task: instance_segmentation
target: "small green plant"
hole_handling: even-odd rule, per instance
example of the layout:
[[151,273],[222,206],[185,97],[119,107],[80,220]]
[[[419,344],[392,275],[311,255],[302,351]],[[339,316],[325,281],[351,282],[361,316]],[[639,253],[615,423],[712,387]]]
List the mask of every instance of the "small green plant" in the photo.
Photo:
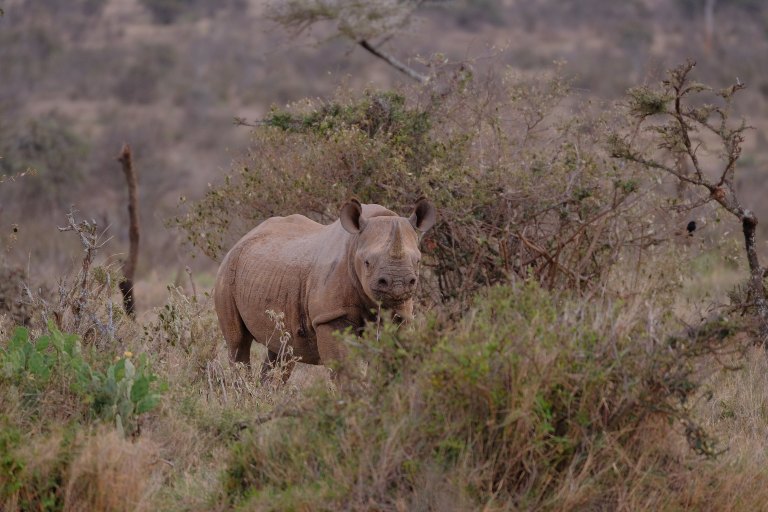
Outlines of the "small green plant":
[[2,424],[3,428],[0,428],[0,496],[5,496],[13,493],[19,490],[22,485],[18,474],[24,470],[24,462],[20,460],[12,451],[20,444],[21,438],[20,432],[15,428]]
[[69,391],[89,406],[88,413],[107,422],[114,422],[118,430],[125,435],[138,432],[138,420],[141,415],[154,409],[159,402],[161,390],[144,354],[132,361],[133,354],[129,351],[120,356],[102,372],[95,368],[85,359],[79,336],[60,332],[51,322],[48,328],[49,333],[32,340],[26,328],[17,328],[6,348],[0,348],[0,377],[24,389],[28,396],[34,397],[43,393],[55,377],[66,384]]
[[104,374],[98,374],[96,390],[94,397],[93,407],[103,419],[115,422],[118,431],[125,434],[130,434],[138,431],[138,420],[139,416],[154,409],[158,405],[160,398],[159,389],[152,384],[158,379],[148,367],[146,357],[143,353],[139,358],[136,366],[131,360],[131,352],[126,352],[123,357],[118,359],[114,364],[110,365]]
[[55,356],[48,349],[50,345],[50,337],[46,336],[40,337],[36,342],[30,341],[28,329],[22,327],[18,327],[11,338],[7,348],[0,350],[0,374],[3,378],[11,380],[17,384],[34,385],[43,385],[49,380],[55,361]]

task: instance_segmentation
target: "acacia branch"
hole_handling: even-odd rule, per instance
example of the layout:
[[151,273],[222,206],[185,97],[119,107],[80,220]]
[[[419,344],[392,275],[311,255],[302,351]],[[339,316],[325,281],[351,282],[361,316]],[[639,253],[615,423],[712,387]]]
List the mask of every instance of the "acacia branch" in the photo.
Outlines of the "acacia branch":
[[705,187],[712,192],[715,187],[703,179],[694,179],[681,173],[669,166],[657,161],[645,158],[637,154],[627,154],[620,157],[647,167],[652,168],[666,172],[674,176],[681,181],[689,183],[693,185]]
[[699,181],[703,181],[703,177],[702,172],[695,149],[694,150],[688,132],[690,128],[685,121],[681,105],[681,100],[682,96],[680,87],[676,85],[675,88],[676,94],[674,116],[678,123],[680,128],[680,133],[687,153],[693,165],[694,171]]
[[[744,122],[732,129],[727,127],[733,95],[745,87],[739,82],[719,92],[725,103],[724,107],[703,107],[698,109],[686,108],[682,100],[690,93],[712,91],[707,87],[689,81],[689,75],[695,64],[690,61],[670,71],[670,78],[662,84],[673,91],[674,108],[670,110],[659,108],[657,104],[647,101],[638,103],[637,113],[640,124],[648,117],[647,112],[669,116],[677,122],[676,129],[659,128],[655,130],[662,138],[660,148],[669,149],[678,154],[687,155],[694,168],[694,179],[669,166],[636,152],[619,138],[613,141],[613,156],[638,163],[646,167],[661,170],[675,177],[681,182],[685,182],[708,189],[709,195],[696,203],[697,206],[714,200],[741,222],[750,274],[748,288],[760,322],[760,340],[768,349],[768,297],[763,281],[767,270],[760,265],[756,244],[755,234],[758,221],[754,213],[740,204],[734,185],[734,176],[737,162],[741,154],[741,145],[744,141],[743,132],[747,127]],[[698,146],[694,147],[690,132],[698,127],[704,127],[717,135],[724,150],[726,163],[723,167],[718,182],[708,182],[696,156]],[[720,116],[719,130],[707,120],[713,112]],[[645,94],[652,100],[665,97],[658,94]]]
[[353,41],[367,51],[409,77],[423,84],[428,83],[429,77],[420,73],[392,56],[369,43],[368,39],[383,35],[387,37],[377,46],[380,46],[392,37],[394,32],[406,25],[412,14],[425,0],[400,0],[396,2],[342,2],[326,0],[315,0],[311,2],[299,1],[276,3],[267,13],[267,17],[285,27],[295,29],[296,33],[301,33],[314,24],[320,22],[336,22],[338,34]]
[[413,79],[425,85],[429,81],[429,77],[420,73],[401,62],[394,57],[372,46],[367,40],[363,39],[358,42],[360,46],[375,56],[381,59],[391,66]]

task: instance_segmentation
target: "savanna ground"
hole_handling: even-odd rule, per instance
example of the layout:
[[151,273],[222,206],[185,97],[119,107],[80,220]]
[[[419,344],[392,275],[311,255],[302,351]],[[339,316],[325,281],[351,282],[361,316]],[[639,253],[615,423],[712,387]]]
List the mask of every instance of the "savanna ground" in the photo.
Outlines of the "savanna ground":
[[[756,130],[741,132],[741,101],[754,106],[757,97],[704,69],[677,67],[676,72],[630,90],[620,101],[606,102],[582,90],[561,64],[526,70],[435,59],[428,84],[357,88],[348,83],[329,93],[271,109],[252,130],[248,152],[239,153],[226,175],[164,217],[169,238],[186,238],[183,248],[216,262],[243,231],[272,215],[303,213],[322,222],[334,221],[339,206],[351,195],[407,213],[414,199],[425,193],[439,207],[440,221],[421,243],[424,256],[417,320],[411,326],[370,326],[362,338],[345,338],[366,368],[352,360],[344,380],[331,385],[326,368],[300,367],[285,386],[278,385],[280,367],[265,385],[246,369],[229,365],[210,301],[211,264],[176,272],[174,265],[159,265],[168,246],[150,233],[158,267],[137,286],[137,300],[162,304],[128,319],[120,307],[121,264],[101,227],[94,228],[87,211],[30,226],[65,242],[42,241],[43,247],[79,247],[61,278],[31,283],[34,265],[17,266],[11,253],[19,235],[10,230],[5,240],[3,315],[0,324],[0,504],[8,510],[764,510],[768,501],[766,451],[768,363],[759,301],[764,282],[751,280],[741,221],[726,208],[740,202],[760,212],[744,174],[760,157],[743,158],[740,147],[753,147]],[[66,196],[66,180],[32,183],[40,197]],[[72,148],[71,139],[45,136],[50,148]],[[683,72],[689,90],[677,103],[674,87]],[[37,177],[18,176],[0,183],[0,191]],[[24,166],[46,168],[45,158]],[[703,73],[712,89],[698,87]],[[765,244],[758,229],[757,256]],[[147,283],[176,281],[167,288]],[[120,89],[131,102],[133,88]],[[277,314],[275,336],[283,334]]]

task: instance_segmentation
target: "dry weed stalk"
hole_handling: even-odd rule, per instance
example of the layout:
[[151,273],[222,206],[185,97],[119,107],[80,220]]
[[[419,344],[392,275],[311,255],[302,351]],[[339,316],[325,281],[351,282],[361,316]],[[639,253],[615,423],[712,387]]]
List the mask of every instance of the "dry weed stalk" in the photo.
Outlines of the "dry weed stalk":
[[269,359],[264,361],[260,372],[262,385],[266,384],[272,389],[286,382],[290,376],[295,365],[299,360],[293,353],[293,347],[287,345],[291,337],[290,332],[286,329],[284,320],[285,316],[284,312],[276,312],[272,310],[266,310],[265,312],[275,325],[273,331],[264,344],[268,347],[274,337],[278,336],[280,347],[274,360]]
[[[60,330],[82,335],[85,341],[97,339],[95,329],[110,343],[114,340],[116,332],[116,319],[111,298],[112,284],[111,269],[107,266],[93,266],[98,251],[108,243],[110,239],[102,240],[103,232],[99,232],[97,222],[85,220],[77,222],[75,218],[75,211],[70,211],[66,216],[68,224],[57,229],[61,232],[73,232],[78,236],[84,253],[80,268],[71,283],[66,277],[59,280],[58,287],[58,300],[54,303],[46,300],[39,294],[35,295],[27,284],[23,286],[28,304],[40,312],[44,322],[53,321]],[[101,313],[102,300],[105,311]]]
[[241,403],[245,401],[258,399],[261,395],[259,387],[247,369],[227,364],[217,359],[206,362],[205,375],[207,385],[207,391],[209,399],[213,398],[224,404],[235,403]]

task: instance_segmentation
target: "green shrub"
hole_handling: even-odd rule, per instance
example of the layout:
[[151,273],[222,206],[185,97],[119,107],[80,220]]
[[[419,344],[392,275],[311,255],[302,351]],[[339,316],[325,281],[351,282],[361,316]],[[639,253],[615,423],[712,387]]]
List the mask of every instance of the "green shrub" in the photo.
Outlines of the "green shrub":
[[[456,510],[477,509],[492,502],[523,509],[562,509],[568,496],[586,494],[584,509],[614,507],[630,474],[650,490],[665,483],[651,475],[670,470],[670,459],[662,446],[678,424],[684,428],[692,450],[708,457],[716,454],[715,444],[695,422],[688,407],[704,379],[699,362],[714,350],[721,354],[742,348],[730,335],[736,326],[724,321],[692,334],[674,334],[670,316],[639,299],[628,305],[602,299],[588,303],[567,294],[549,292],[534,283],[511,287],[496,287],[482,293],[465,319],[457,325],[434,316],[415,330],[371,329],[361,341],[348,340],[372,363],[365,377],[353,378],[335,395],[320,388],[310,395],[298,418],[275,419],[276,424],[259,428],[232,449],[221,496],[247,508],[271,510],[300,508],[309,504],[315,509],[408,508],[417,503],[436,503],[440,495]],[[655,335],[647,331],[648,314],[658,319]]]
[[439,222],[423,241],[424,262],[423,295],[433,301],[464,303],[480,288],[532,275],[547,286],[589,289],[604,283],[614,263],[650,242],[647,235],[657,201],[633,166],[617,166],[602,148],[608,117],[578,112],[564,121],[553,113],[570,99],[568,82],[558,76],[532,79],[509,75],[503,83],[486,84],[466,69],[458,69],[448,76],[438,77],[431,86],[413,91],[374,91],[353,99],[342,95],[330,103],[305,102],[285,110],[274,109],[253,132],[253,147],[221,185],[210,188],[204,198],[187,206],[187,212],[172,221],[186,232],[188,240],[214,259],[222,256],[235,240],[269,216],[301,213],[325,224],[336,219],[340,205],[353,195],[365,203],[378,203],[406,215],[417,196],[425,194],[439,207]]
[[14,454],[14,450],[20,445],[21,439],[21,435],[18,429],[14,426],[8,425],[4,418],[0,425],[0,461],[0,496],[4,497],[12,494],[18,491],[22,485],[19,475],[24,470],[24,463]]
[[158,405],[160,398],[159,388],[153,384],[158,378],[148,369],[146,356],[142,354],[137,365],[133,364],[129,356],[125,356],[107,368],[106,373],[97,375],[93,403],[94,410],[105,420],[114,421],[120,432],[133,433],[138,430],[138,418],[143,414],[152,410]]
[[62,510],[64,503],[64,486],[74,446],[74,428],[58,428],[35,437],[34,442],[30,442],[29,433],[21,430],[15,423],[14,419],[3,416],[0,420],[0,507],[4,510],[32,510],[49,511]]
[[2,375],[7,379],[11,379],[18,384],[30,382],[34,385],[44,385],[50,376],[53,365],[55,361],[54,356],[46,351],[50,343],[47,337],[40,338],[36,343],[30,341],[27,329],[18,327],[10,340],[7,348],[0,352],[0,360],[2,364]]
[[132,434],[138,431],[138,421],[140,416],[156,407],[159,402],[161,389],[156,382],[158,377],[152,373],[144,354],[138,357],[135,365],[131,358],[132,354],[128,352],[119,357],[102,372],[95,368],[85,359],[79,337],[75,335],[62,333],[51,323],[47,334],[31,340],[27,328],[17,328],[7,346],[0,349],[0,377],[22,389],[33,407],[37,399],[49,390],[49,384],[54,375],[66,385],[69,393],[76,395],[84,403],[88,405],[89,415],[117,425],[118,430],[126,434]]

